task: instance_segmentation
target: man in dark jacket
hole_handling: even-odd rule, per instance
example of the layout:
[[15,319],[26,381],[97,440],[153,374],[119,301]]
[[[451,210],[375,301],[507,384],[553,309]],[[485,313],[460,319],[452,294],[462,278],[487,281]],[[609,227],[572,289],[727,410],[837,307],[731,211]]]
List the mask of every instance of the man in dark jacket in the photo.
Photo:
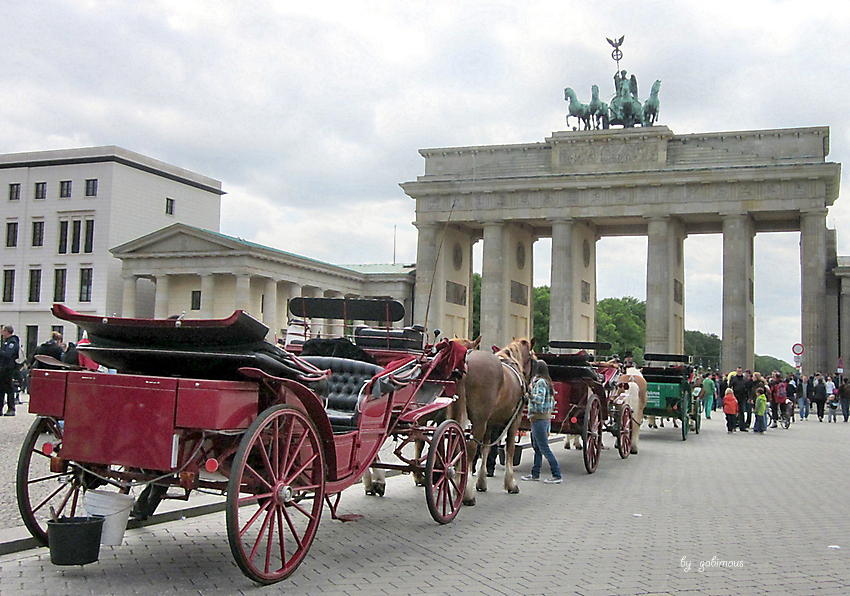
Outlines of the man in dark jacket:
[[15,416],[15,394],[13,384],[13,380],[17,371],[18,365],[17,361],[20,348],[20,342],[18,336],[14,335],[14,330],[12,326],[7,325],[0,328],[0,338],[2,338],[2,343],[0,343],[0,410],[2,410],[2,404],[4,400],[7,405],[7,409],[5,416]]
[[732,389],[738,404],[739,430],[743,432],[748,432],[747,429],[745,417],[748,398],[748,383],[741,366],[738,366],[735,374],[730,377],[728,386]]

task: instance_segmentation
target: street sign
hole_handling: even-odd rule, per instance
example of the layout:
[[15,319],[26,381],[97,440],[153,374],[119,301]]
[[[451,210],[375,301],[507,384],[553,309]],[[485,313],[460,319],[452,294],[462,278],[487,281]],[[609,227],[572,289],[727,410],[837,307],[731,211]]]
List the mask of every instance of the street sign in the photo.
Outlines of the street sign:
[[803,344],[799,343],[797,343],[792,347],[792,351],[795,356],[801,356],[804,352],[804,348]]
[[800,355],[795,355],[794,357],[794,361],[797,366],[798,366],[801,364],[802,360]]

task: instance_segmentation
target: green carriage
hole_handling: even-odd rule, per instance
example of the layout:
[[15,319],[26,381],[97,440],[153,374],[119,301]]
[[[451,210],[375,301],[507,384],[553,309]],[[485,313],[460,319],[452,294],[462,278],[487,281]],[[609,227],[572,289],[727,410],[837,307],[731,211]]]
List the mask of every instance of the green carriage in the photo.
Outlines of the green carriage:
[[686,440],[692,423],[694,432],[699,433],[702,408],[702,399],[692,399],[691,379],[693,375],[692,357],[684,355],[652,353],[644,354],[645,365],[642,369],[642,374],[647,382],[647,401],[644,411],[644,416],[658,416],[674,418],[681,421],[682,440]]

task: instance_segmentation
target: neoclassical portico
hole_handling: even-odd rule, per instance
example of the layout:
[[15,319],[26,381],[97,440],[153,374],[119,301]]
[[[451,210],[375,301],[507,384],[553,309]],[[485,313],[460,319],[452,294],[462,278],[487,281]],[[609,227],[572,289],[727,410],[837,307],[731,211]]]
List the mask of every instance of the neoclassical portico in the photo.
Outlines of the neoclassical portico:
[[[420,232],[415,297],[417,323],[424,321],[428,309],[430,328],[445,327],[448,297],[471,292],[468,255],[474,242],[484,239],[482,274],[482,331],[485,345],[504,344],[531,327],[532,302],[523,303],[523,285],[530,293],[532,244],[537,238],[552,237],[550,332],[551,339],[591,340],[595,338],[596,240],[606,236],[644,235],[648,237],[646,350],[682,353],[684,325],[684,240],[690,234],[723,233],[723,369],[753,365],[755,300],[753,284],[753,240],[756,232],[799,231],[801,238],[802,292],[802,340],[805,345],[804,368],[827,370],[826,307],[826,209],[837,199],[841,165],[827,162],[829,129],[824,127],[681,135],[662,127],[595,131],[556,132],[542,143],[420,150],[425,160],[425,174],[400,186],[416,201],[416,225]],[[459,330],[471,333],[471,319]],[[449,327],[460,336],[456,318]],[[450,260],[458,253],[462,263]]]
[[[249,312],[269,327],[269,338],[280,336],[287,325],[288,302],[294,297],[391,297],[404,303],[408,325],[412,320],[413,277],[411,265],[336,266],[184,224],[175,224],[114,248],[111,252],[122,261],[123,293],[122,317],[164,317],[182,314],[189,318],[225,318],[237,310]],[[313,331],[321,330],[323,335],[339,335],[340,329],[331,329],[328,322],[313,320]]]

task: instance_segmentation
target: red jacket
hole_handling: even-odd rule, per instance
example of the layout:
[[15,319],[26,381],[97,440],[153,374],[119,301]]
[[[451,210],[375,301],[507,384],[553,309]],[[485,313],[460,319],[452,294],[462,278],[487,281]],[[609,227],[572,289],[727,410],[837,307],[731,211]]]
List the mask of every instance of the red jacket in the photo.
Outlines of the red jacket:
[[723,410],[725,414],[738,414],[738,403],[736,398],[733,393],[728,393],[724,395],[723,402]]

